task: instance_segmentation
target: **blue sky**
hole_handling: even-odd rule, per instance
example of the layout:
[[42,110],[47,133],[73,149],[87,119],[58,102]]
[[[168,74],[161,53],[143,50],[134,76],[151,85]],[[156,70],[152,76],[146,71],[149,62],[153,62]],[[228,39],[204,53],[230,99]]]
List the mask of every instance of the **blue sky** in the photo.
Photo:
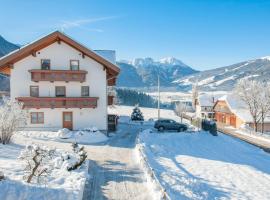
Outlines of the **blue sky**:
[[197,69],[202,70],[219,67],[254,58],[270,55],[270,1],[254,0],[173,0],[88,0],[55,0],[51,1],[31,0],[18,1],[12,0],[0,0],[1,6],[0,19],[0,34],[10,41],[15,43],[24,44],[56,29],[60,29],[82,43],[93,49],[116,49],[118,59],[132,59],[138,57],[152,57],[156,59],[169,56],[173,56],[192,66]]

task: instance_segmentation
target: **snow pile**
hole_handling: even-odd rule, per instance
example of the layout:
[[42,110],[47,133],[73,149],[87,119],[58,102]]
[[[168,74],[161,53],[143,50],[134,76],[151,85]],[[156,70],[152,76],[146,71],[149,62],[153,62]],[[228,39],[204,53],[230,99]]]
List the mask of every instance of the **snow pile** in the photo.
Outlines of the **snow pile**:
[[[108,140],[108,137],[106,136],[102,133],[96,129],[92,129],[91,132],[89,128],[87,131],[78,131],[74,133],[74,137],[70,139],[70,141],[75,142],[77,142],[81,144],[90,144],[95,143],[104,142]],[[97,131],[94,131],[92,130],[96,130]]]
[[62,128],[64,129],[60,129],[57,133],[57,136],[62,139],[67,139],[71,137],[72,135],[71,136],[71,131],[68,130],[70,129]]
[[82,130],[76,131],[71,131],[67,129],[60,129],[60,130],[56,132],[52,131],[18,131],[17,134],[22,135],[22,136],[36,139],[49,140],[57,141],[62,142],[76,142],[82,144],[90,144],[95,143],[104,142],[108,140],[108,137],[106,136],[95,127],[90,127]]
[[143,146],[144,153],[150,166],[154,171],[156,176],[171,198],[172,199],[258,199],[263,200],[270,199],[270,167],[270,155],[264,152],[260,149],[244,142],[222,134],[218,137],[214,137],[204,132],[200,132],[197,134],[183,134],[167,132],[161,133],[151,133],[147,130],[140,133],[139,137],[140,145]]
[[54,200],[77,199],[81,199],[83,190],[88,173],[88,163],[84,164],[79,169],[72,171],[67,171],[67,166],[71,165],[77,158],[74,153],[68,153],[63,151],[59,149],[55,149],[55,154],[53,159],[47,164],[53,166],[53,169],[47,178],[45,184],[43,183],[38,184],[32,183],[27,183],[23,180],[24,172],[24,162],[18,160],[18,156],[19,157],[23,148],[21,145],[0,145],[0,170],[4,172],[5,180],[0,182],[0,199],[14,200],[27,199],[34,199],[45,200],[49,199]]

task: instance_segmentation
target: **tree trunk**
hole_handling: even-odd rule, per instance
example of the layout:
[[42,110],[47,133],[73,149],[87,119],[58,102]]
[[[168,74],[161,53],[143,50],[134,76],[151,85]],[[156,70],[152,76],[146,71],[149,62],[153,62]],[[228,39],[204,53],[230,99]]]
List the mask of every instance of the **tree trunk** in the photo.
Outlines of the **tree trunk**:
[[262,117],[261,124],[262,122],[261,127],[261,133],[264,133],[264,117],[262,115]]
[[258,128],[258,124],[256,120],[254,123],[254,131],[257,132]]

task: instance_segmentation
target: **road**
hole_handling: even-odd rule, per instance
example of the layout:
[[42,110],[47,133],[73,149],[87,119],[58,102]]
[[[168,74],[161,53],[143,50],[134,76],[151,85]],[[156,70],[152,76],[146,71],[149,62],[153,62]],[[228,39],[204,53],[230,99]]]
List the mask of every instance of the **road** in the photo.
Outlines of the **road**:
[[237,129],[232,129],[225,126],[221,124],[218,124],[218,130],[223,133],[240,139],[258,147],[263,149],[265,151],[270,153],[270,141],[269,141],[262,139],[254,137],[251,136],[253,135],[241,134],[237,132]]
[[89,173],[91,177],[86,185],[83,197],[83,200],[101,200],[105,199],[120,200],[149,200],[153,199],[151,192],[145,180],[143,172],[137,159],[136,160],[135,147],[136,138],[141,126],[137,126],[125,124],[120,124],[117,134],[105,144],[101,145],[91,145],[86,148],[90,162]]

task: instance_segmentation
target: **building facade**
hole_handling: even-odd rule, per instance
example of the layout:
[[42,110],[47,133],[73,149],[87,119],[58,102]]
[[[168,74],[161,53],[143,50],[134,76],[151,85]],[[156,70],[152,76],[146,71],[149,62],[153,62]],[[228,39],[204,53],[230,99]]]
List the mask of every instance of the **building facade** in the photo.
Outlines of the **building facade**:
[[213,107],[215,103],[220,96],[216,95],[216,96],[205,94],[200,94],[196,100],[195,98],[195,108],[196,118],[198,118],[212,120],[214,119],[214,111]]
[[10,75],[10,95],[11,99],[16,99],[24,104],[24,109],[28,109],[29,117],[26,128],[32,130],[57,130],[61,128],[67,128],[76,130],[94,126],[101,130],[107,130],[107,109],[108,101],[113,97],[109,97],[107,93],[107,86],[114,86],[116,78],[120,70],[116,65],[93,51],[85,47],[64,34],[60,32],[56,31],[4,57],[0,61],[0,71]]
[[[231,126],[238,129],[248,127],[252,129],[254,128],[254,125],[252,117],[248,110],[247,105],[234,95],[226,95],[217,100],[214,106],[215,118],[215,120],[222,125]],[[266,132],[270,132],[270,117],[266,117],[264,125],[264,131]],[[262,131],[262,123],[258,123],[258,131]]]

